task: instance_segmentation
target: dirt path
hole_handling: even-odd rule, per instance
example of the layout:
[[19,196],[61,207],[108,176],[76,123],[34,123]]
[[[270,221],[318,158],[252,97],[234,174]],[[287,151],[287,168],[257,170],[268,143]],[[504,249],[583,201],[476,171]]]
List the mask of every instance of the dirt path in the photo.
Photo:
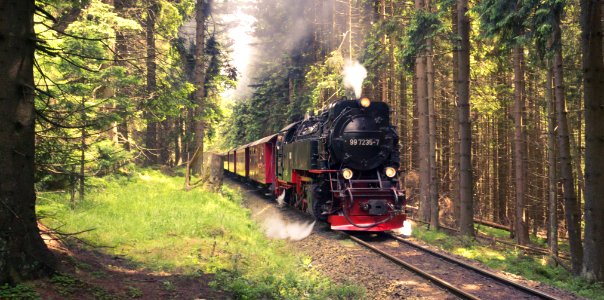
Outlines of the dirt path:
[[210,288],[208,284],[214,277],[209,274],[203,274],[192,276],[162,272],[153,272],[139,267],[133,262],[120,256],[112,256],[99,251],[91,250],[80,244],[75,243],[68,245],[54,241],[46,241],[59,261],[58,274],[49,279],[38,280],[31,283],[43,299],[139,299],[229,299],[228,294]]

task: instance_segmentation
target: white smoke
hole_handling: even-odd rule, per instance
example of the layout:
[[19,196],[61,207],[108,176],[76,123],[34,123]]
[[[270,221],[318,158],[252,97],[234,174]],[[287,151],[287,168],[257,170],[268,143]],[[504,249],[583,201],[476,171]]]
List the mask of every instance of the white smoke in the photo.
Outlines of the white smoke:
[[394,233],[398,235],[402,235],[408,237],[410,237],[412,234],[412,224],[410,221],[406,220],[405,220],[403,224],[403,227],[393,230]]
[[283,207],[285,203],[284,199],[285,197],[285,193],[286,195],[285,191],[281,193],[281,195],[276,198],[277,204],[278,202],[278,207]]
[[346,88],[353,89],[355,94],[356,98],[360,98],[361,96],[363,82],[367,75],[367,70],[357,61],[352,61],[348,60],[345,64],[343,70],[343,83]]
[[277,215],[275,215],[268,218],[263,221],[263,226],[265,230],[266,235],[270,238],[279,239],[302,240],[312,233],[312,231],[316,222],[309,223],[294,222],[290,222]]

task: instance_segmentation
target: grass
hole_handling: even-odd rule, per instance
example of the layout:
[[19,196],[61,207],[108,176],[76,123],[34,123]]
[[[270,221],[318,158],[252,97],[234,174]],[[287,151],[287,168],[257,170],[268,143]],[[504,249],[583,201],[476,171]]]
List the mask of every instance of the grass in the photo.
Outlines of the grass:
[[[489,245],[484,245],[473,239],[465,237],[450,236],[441,231],[427,230],[426,226],[418,226],[414,230],[413,235],[417,238],[425,242],[466,258],[478,261],[484,264],[490,268],[499,270],[518,275],[530,280],[538,281],[570,291],[586,298],[593,299],[604,300],[604,287],[600,284],[594,283],[590,283],[583,279],[574,277],[563,268],[559,266],[555,267],[550,264],[546,257],[537,255],[526,255],[523,251],[509,248],[501,249],[495,248]],[[502,230],[481,226],[480,231],[499,238],[506,238],[502,232],[508,233]]]
[[[284,299],[310,298],[315,299],[346,299],[363,297],[363,291],[355,286],[339,286],[320,276],[305,263],[306,259],[293,255],[285,242],[266,239],[258,225],[250,219],[250,211],[241,207],[242,197],[226,187],[221,195],[197,189],[187,192],[182,189],[183,178],[163,176],[159,171],[143,170],[129,176],[93,178],[89,181],[91,187],[86,200],[71,207],[67,195],[51,194],[42,196],[37,207],[39,215],[45,216],[43,222],[64,232],[76,232],[93,229],[80,234],[79,238],[99,246],[105,246],[106,251],[114,255],[124,256],[137,264],[153,270],[182,273],[194,275],[200,272],[216,274],[214,286],[232,293],[238,298],[247,299],[263,298]],[[130,296],[134,298],[141,296],[133,290]]]
[[[510,238],[510,232],[506,230],[491,227],[478,224],[477,223],[475,227],[478,233],[485,234],[489,236],[513,242]],[[529,237],[532,244],[542,248],[547,248],[547,239],[540,236],[536,236],[531,234]],[[568,253],[570,250],[570,248],[567,240],[563,240],[558,243],[559,250]]]

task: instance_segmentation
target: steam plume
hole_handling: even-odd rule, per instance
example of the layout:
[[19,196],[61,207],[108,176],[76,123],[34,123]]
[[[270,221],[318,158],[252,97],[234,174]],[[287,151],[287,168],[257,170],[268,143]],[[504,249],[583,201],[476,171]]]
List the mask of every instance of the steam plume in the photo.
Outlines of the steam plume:
[[285,202],[284,200],[285,196],[285,191],[281,193],[281,195],[276,198],[276,200],[278,204],[279,207],[283,207]]
[[410,221],[406,220],[405,220],[403,224],[403,227],[393,230],[394,233],[400,235],[402,235],[408,237],[412,235],[412,224]]
[[289,222],[281,217],[282,216],[274,215],[264,220],[263,225],[267,236],[271,238],[278,239],[302,240],[303,239],[310,235],[313,229],[316,222],[309,223],[295,222]]
[[360,98],[361,96],[363,80],[367,77],[367,70],[357,61],[347,61],[344,67],[343,72],[343,77],[344,75],[343,82],[345,87],[353,89],[355,94],[356,98]]

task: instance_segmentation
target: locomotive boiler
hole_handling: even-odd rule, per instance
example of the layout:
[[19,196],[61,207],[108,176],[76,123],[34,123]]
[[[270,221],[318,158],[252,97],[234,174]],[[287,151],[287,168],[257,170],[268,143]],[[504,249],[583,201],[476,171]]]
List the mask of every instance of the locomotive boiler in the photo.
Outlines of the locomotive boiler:
[[382,102],[371,102],[367,97],[359,100],[339,100],[315,115],[309,115],[304,120],[290,124],[277,133],[254,142],[232,150],[225,154],[225,169],[241,176],[270,187],[276,197],[281,197],[290,205],[315,216],[318,220],[327,221],[333,230],[374,231],[382,231],[403,227],[405,198],[398,181],[399,155],[397,134],[390,122],[390,110],[387,104]]

